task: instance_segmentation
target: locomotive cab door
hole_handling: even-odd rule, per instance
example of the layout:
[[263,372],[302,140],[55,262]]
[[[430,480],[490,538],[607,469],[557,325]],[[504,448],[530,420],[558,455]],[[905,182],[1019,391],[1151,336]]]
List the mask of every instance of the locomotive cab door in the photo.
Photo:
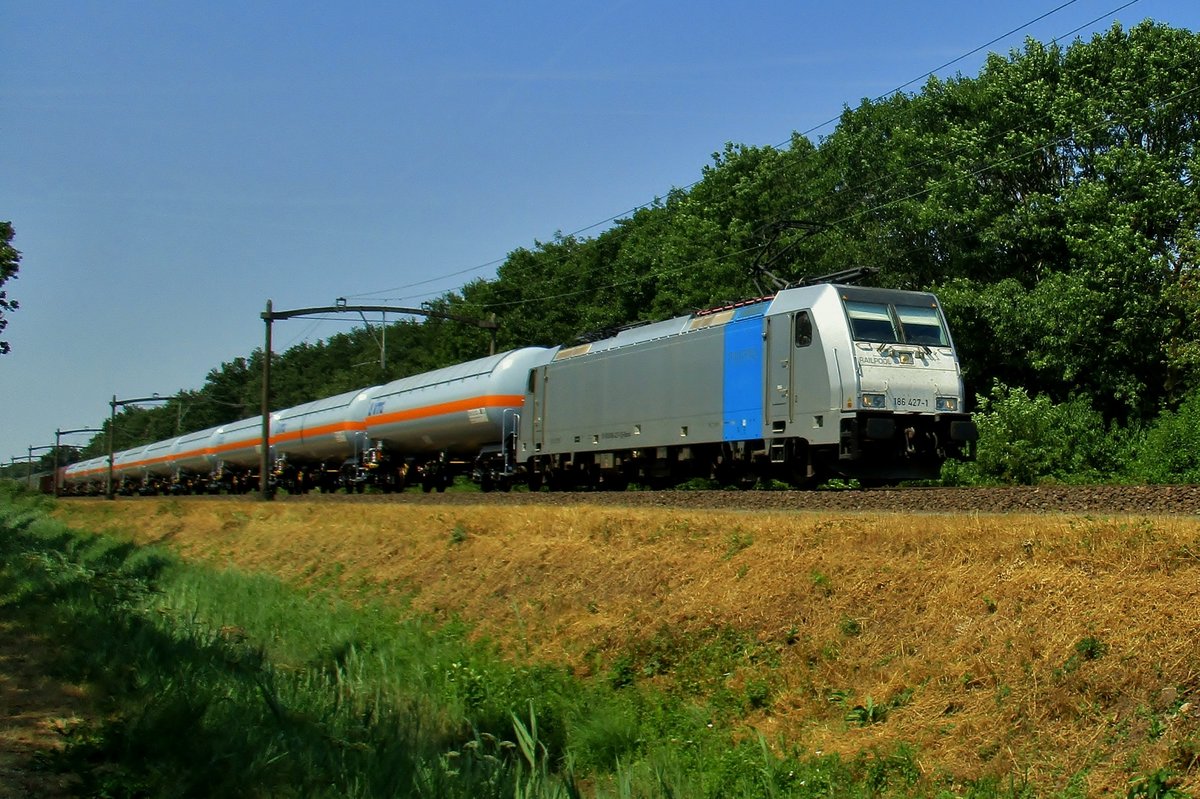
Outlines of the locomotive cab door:
[[544,365],[530,370],[526,390],[526,401],[523,413],[521,414],[519,423],[521,431],[528,431],[527,439],[530,451],[518,452],[518,457],[523,458],[539,454],[543,450],[545,433],[543,418],[545,403],[546,384],[548,380],[547,370]]
[[769,428],[776,432],[782,432],[781,425],[785,427],[792,419],[793,372],[792,345],[793,314],[779,314],[767,316],[767,349],[766,386]]
[[811,442],[824,438],[818,431],[830,424],[835,436],[837,425],[831,415],[839,408],[841,401],[840,384],[831,385],[827,359],[831,356],[822,340],[819,327],[815,323],[812,312],[805,310],[795,314],[793,342],[793,377],[795,384],[793,407],[793,422],[801,429],[806,431],[805,435]]
[[768,343],[767,387],[770,428],[776,433],[788,430],[811,441],[825,437],[815,431],[834,423],[828,414],[840,404],[840,396],[836,398],[828,376],[827,355],[811,310],[802,310],[794,313],[769,316],[767,329]]

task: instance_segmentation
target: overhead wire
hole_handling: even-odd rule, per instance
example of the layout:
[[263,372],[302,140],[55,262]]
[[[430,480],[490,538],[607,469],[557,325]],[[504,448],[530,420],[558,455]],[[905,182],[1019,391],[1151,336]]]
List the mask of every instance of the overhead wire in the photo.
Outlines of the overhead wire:
[[[876,102],[893,96],[905,87],[921,79],[931,77],[946,66],[951,65],[1016,32],[1018,28],[981,46],[973,51],[904,84],[896,90],[875,98],[872,102]],[[1056,44],[1104,19],[1108,18],[1141,1],[1129,0],[1129,1],[1073,29],[1050,40],[1050,44]],[[971,145],[966,144],[931,155],[910,167],[915,170],[958,155],[965,151]],[[891,177],[887,175],[881,175],[873,180],[859,184],[855,187],[847,187],[851,191],[857,191],[861,197],[866,191]],[[1014,132],[1011,128],[999,129],[991,136],[984,140],[985,144],[999,140]],[[805,135],[830,123],[826,122],[799,135]],[[1033,24],[1054,11],[1045,14],[1027,24]],[[884,191],[884,197],[890,192]],[[784,145],[777,145],[777,150]],[[1065,6],[1060,6],[1055,12]]]
[[[932,77],[941,71],[1075,4],[1079,0],[1068,0],[1026,22],[874,98],[871,102],[878,102],[898,94],[916,82]],[[469,268],[387,289],[348,295],[355,298],[372,297],[443,281],[450,278],[480,271],[504,263],[507,258],[498,258]],[[660,197],[656,198],[557,237],[563,239],[569,239],[627,217],[662,202]],[[535,302],[563,299],[595,291],[597,286],[581,290],[546,296],[478,306],[483,309],[499,308]],[[1050,40],[1056,43],[1124,10],[1141,1],[1129,0],[1123,4]],[[668,276],[686,270],[686,266],[655,273],[650,273],[598,288],[614,288],[652,278]],[[773,147],[777,150],[784,148],[797,136],[805,137],[841,119],[840,114],[793,135]],[[686,192],[703,182],[703,177],[681,187],[672,187],[671,192],[679,191]],[[718,260],[753,252],[756,247],[720,256]],[[859,187],[864,190],[886,178],[881,177]],[[441,291],[417,296],[442,296],[447,292]],[[859,213],[868,213],[888,206],[882,206]],[[931,158],[924,163],[930,163],[935,159]],[[1006,130],[995,135],[1005,135]]]
[[[1070,141],[1076,136],[1090,134],[1111,126],[1113,120],[1107,119],[1095,125],[1075,131],[1070,137],[1058,137],[996,161],[990,162],[973,170],[939,181],[928,184],[923,188],[855,212],[827,224],[830,229],[855,222],[866,216],[906,201],[921,197],[959,180],[974,178],[1047,149],[1059,146]],[[654,272],[599,287],[591,287],[538,298],[526,298],[514,301],[477,306],[484,310],[573,297],[594,292],[599,289],[616,288],[646,279],[667,277],[687,270],[692,265],[686,264],[679,267]],[[1200,92],[1200,85],[1167,97],[1162,104],[1170,104]],[[750,247],[720,255],[714,259],[718,262],[745,255],[755,251],[758,247]]]
[[[978,176],[1048,148],[1057,146],[1069,140],[1069,137],[1057,137],[1020,153],[989,163],[969,172],[929,184],[919,190],[894,198],[879,202],[829,223],[827,228],[834,228],[854,222],[864,217],[902,202],[923,196],[954,181]],[[675,268],[646,273],[624,281],[536,298],[527,298],[501,303],[477,306],[484,310],[574,297],[606,288],[616,288],[645,280],[669,277],[687,270],[691,265],[686,264]],[[719,262],[746,255],[755,251],[758,247],[750,247],[717,256],[715,260]],[[1199,86],[1168,98],[1163,102],[1171,103],[1197,91]],[[1088,134],[1104,127],[1109,122],[1105,122],[1091,128],[1076,131],[1074,135]],[[1005,135],[1010,131],[1004,131],[996,135]],[[1123,8],[1133,4],[1128,2]]]

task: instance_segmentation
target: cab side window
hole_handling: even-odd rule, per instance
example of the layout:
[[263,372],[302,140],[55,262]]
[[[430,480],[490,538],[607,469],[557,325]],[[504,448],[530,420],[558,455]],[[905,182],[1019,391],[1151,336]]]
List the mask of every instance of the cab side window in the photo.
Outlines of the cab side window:
[[802,311],[795,314],[794,319],[795,347],[799,348],[811,345],[813,337],[813,332],[811,316],[809,311]]

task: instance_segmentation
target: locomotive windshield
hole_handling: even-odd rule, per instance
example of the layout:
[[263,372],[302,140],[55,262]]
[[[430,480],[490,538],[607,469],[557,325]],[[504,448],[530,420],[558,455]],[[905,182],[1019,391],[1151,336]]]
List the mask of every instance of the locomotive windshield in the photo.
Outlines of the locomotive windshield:
[[845,300],[845,305],[854,340],[878,343],[902,343],[932,346],[949,346],[949,338],[936,308]]

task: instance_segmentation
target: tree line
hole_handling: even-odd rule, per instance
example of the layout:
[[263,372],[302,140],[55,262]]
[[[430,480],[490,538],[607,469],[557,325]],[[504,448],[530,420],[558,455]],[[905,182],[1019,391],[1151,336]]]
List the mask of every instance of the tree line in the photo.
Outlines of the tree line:
[[[1200,109],[1200,34],[1146,21],[1062,46],[1031,40],[1007,55],[992,54],[975,77],[930,78],[919,93],[899,94],[845,108],[833,132],[816,142],[796,133],[781,147],[726,144],[688,188],[675,189],[591,238],[560,234],[509,253],[493,279],[478,280],[436,299],[432,309],[470,318],[497,314],[499,347],[560,344],[636,322],[659,319],[771,291],[772,277],[786,282],[864,264],[877,270],[871,282],[886,287],[932,290],[939,295],[959,349],[969,395],[977,395],[983,437],[978,464],[946,475],[951,480],[1187,479],[1189,468],[1200,477],[1200,451],[1176,451],[1200,405],[1200,193],[1196,186]],[[372,331],[357,330],[291,348],[272,362],[275,407],[285,407],[487,354],[487,333],[440,319],[394,323],[384,365]],[[200,389],[184,392],[160,409],[126,409],[117,422],[118,449],[258,414],[262,351],[212,368]],[[1151,460],[1174,462],[1165,473],[1149,473]],[[82,454],[106,451],[103,433]]]

